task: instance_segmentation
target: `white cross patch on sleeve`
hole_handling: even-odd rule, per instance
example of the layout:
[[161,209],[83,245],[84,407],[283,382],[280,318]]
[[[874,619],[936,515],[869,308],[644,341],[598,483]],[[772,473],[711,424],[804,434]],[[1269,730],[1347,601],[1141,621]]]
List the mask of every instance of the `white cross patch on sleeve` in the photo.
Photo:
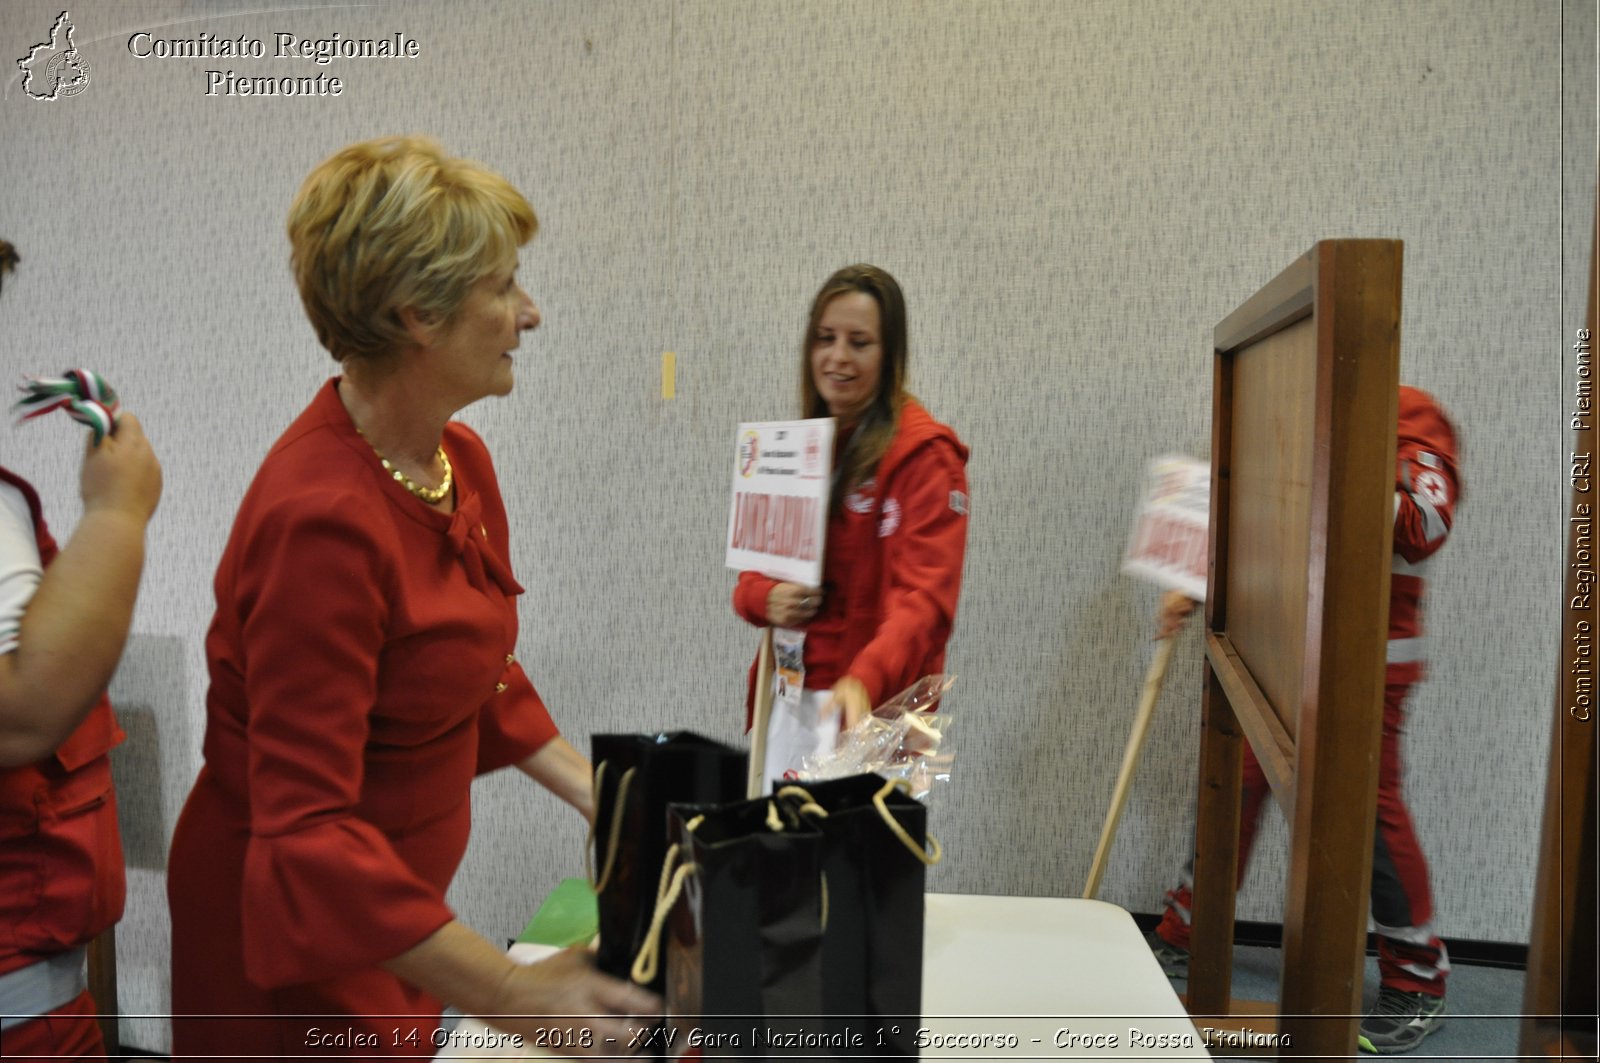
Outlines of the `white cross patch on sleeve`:
[[1448,505],[1449,501],[1448,483],[1442,473],[1426,468],[1415,476],[1414,485],[1416,492],[1436,507]]

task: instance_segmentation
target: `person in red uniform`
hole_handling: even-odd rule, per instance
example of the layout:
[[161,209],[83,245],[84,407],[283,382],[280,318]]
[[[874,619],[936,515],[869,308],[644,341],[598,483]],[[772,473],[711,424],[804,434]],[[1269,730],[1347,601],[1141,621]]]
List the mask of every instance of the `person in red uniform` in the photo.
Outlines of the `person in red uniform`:
[[[1402,791],[1401,738],[1405,721],[1404,704],[1412,685],[1423,678],[1426,655],[1420,606],[1430,559],[1447,539],[1461,495],[1457,431],[1437,402],[1424,391],[1402,386],[1399,393],[1397,462],[1387,659],[1371,899],[1371,914],[1379,940],[1380,993],[1375,1009],[1362,1023],[1358,1044],[1365,1051],[1388,1054],[1409,1051],[1442,1023],[1446,977],[1450,969],[1446,947],[1432,929],[1433,905],[1427,866]],[[1192,880],[1186,872],[1183,883],[1166,894],[1166,910],[1150,942],[1167,973],[1180,977],[1187,972]],[[1257,758],[1246,745],[1241,811],[1239,876],[1242,880],[1269,787]],[[1163,598],[1157,638],[1174,634],[1196,604],[1176,591]]]
[[[832,749],[840,732],[922,676],[941,671],[957,608],[968,524],[967,448],[951,429],[935,420],[906,390],[909,354],[905,300],[894,277],[873,265],[842,268],[825,282],[813,301],[802,347],[801,416],[835,417],[838,425],[822,587],[808,587],[743,571],[733,591],[733,608],[746,622],[803,633],[803,687],[798,695],[776,699],[768,732],[765,777],[768,783],[798,769],[804,757]],[[748,697],[753,701],[755,668]]]
[[505,179],[415,136],[356,143],[322,162],[305,181],[288,216],[292,261],[303,303],[320,340],[342,367],[270,449],[243,500],[215,578],[216,612],[205,643],[210,678],[203,767],[181,815],[169,854],[174,1052],[185,1057],[432,1056],[438,1047],[442,1003],[481,1015],[507,1032],[556,1041],[567,1054],[614,1054],[632,1038],[626,1017],[659,1010],[655,996],[597,972],[587,951],[574,949],[527,968],[457,921],[443,898],[468,841],[473,776],[512,765],[591,816],[589,764],[560,734],[515,656],[521,588],[509,567],[508,523],[491,459],[480,437],[450,417],[474,401],[512,391],[514,350],[541,316],[516,279],[518,251],[538,225],[530,205]]
[[83,514],[66,546],[58,548],[45,523],[39,497],[25,480],[0,468],[0,1017],[0,1042],[7,1058],[103,1059],[106,1052],[86,983],[86,945],[121,917],[124,900],[124,868],[108,752],[124,738],[104,692],[128,637],[144,556],[145,532],[162,492],[161,468],[136,417],[124,412],[114,432],[87,449],[80,473]]

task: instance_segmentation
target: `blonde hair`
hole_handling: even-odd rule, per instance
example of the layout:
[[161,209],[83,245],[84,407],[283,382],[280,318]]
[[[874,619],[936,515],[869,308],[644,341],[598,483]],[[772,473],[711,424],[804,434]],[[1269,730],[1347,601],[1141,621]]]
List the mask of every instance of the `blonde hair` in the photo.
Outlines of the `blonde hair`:
[[404,348],[411,341],[398,312],[408,306],[429,322],[450,322],[476,281],[514,261],[517,250],[537,232],[538,221],[528,201],[501,176],[471,161],[448,156],[436,141],[419,135],[375,139],[350,145],[319,164],[307,177],[290,208],[287,226],[291,245],[291,263],[304,307],[320,341],[335,359],[381,356]]

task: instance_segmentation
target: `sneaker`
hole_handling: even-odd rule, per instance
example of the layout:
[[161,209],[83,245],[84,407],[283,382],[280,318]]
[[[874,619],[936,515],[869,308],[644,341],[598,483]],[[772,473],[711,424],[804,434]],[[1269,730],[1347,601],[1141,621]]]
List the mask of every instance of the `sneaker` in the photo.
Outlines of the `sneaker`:
[[1373,1010],[1361,1023],[1357,1044],[1363,1051],[1379,1054],[1396,1054],[1412,1050],[1430,1033],[1441,1025],[1445,998],[1417,992],[1409,992],[1385,986],[1380,988],[1378,999]]
[[1170,978],[1186,978],[1188,973],[1189,955],[1187,950],[1168,943],[1153,931],[1146,934],[1146,941],[1161,967],[1164,974]]

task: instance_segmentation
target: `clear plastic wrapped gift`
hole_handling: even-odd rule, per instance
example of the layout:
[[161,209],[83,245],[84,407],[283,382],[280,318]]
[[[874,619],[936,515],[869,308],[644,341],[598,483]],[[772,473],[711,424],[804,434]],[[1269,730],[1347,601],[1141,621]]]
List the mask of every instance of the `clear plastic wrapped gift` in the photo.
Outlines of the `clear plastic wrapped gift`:
[[951,722],[949,713],[935,711],[939,700],[955,681],[955,675],[937,674],[923,677],[844,732],[838,745],[830,752],[803,759],[801,779],[824,780],[872,772],[887,778],[905,778],[910,785],[912,796],[921,799],[949,780],[955,752],[946,738]]

